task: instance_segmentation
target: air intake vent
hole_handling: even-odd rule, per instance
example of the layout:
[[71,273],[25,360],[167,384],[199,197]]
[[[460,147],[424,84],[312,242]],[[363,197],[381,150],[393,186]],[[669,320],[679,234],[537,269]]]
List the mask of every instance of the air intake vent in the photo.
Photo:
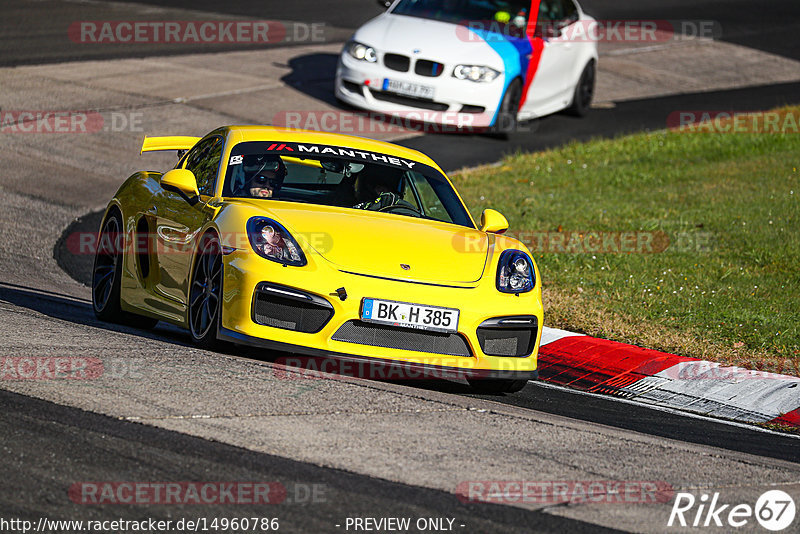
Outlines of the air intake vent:
[[483,106],[471,105],[463,105],[461,111],[463,113],[481,113],[485,112],[485,107]]
[[257,324],[306,333],[315,333],[320,331],[333,315],[333,308],[329,303],[320,297],[293,289],[273,284],[262,282],[256,288],[253,305],[253,319]]
[[486,355],[506,357],[526,357],[532,353],[538,332],[536,316],[515,316],[490,319],[481,323],[477,330],[477,336],[482,350]]
[[344,88],[348,91],[352,93],[357,93],[355,94],[363,95],[362,86],[356,83],[346,80],[342,80]]
[[396,71],[405,72],[409,71],[410,62],[410,58],[407,56],[396,54],[390,54],[384,54],[384,65],[388,68]]
[[376,90],[370,90],[373,97],[378,100],[394,103],[410,107],[426,109],[437,111],[445,111],[449,109],[449,105],[420,98],[408,97],[389,92],[385,92]]
[[422,76],[431,77],[437,77],[441,75],[444,69],[443,64],[436,62],[428,60],[418,60],[415,65],[415,73]]
[[352,320],[342,325],[333,336],[333,340],[366,345],[445,355],[470,357],[471,353],[466,341],[461,335],[416,330]]

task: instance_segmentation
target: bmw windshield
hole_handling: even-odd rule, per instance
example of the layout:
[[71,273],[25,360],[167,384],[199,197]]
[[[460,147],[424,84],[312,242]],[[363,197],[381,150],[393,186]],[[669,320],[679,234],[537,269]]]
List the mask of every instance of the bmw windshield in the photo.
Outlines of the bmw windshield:
[[[335,206],[346,208],[375,211],[404,216],[435,220],[475,228],[462,203],[445,177],[436,169],[415,161],[371,152],[339,147],[293,144],[292,148],[280,143],[254,141],[240,143],[233,147],[228,163],[223,191],[224,197],[257,198]],[[280,153],[275,152],[275,147],[283,147]],[[304,149],[312,153],[297,153]]]
[[402,0],[392,9],[391,14],[409,16],[428,19],[457,24],[467,24],[471,22],[488,23],[507,25],[511,28],[517,28],[523,31],[526,28],[531,2],[524,0],[501,1],[497,0]]

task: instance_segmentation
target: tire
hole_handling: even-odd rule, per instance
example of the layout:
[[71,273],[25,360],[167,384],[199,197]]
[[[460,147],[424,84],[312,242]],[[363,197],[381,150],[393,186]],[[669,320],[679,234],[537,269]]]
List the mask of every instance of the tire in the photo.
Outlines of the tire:
[[121,308],[120,299],[123,262],[124,234],[122,230],[122,218],[120,212],[114,208],[110,213],[102,225],[93,267],[92,282],[92,302],[95,315],[99,320],[140,328],[149,329],[156,326],[159,320],[124,311]]
[[572,104],[566,111],[568,114],[579,117],[585,116],[589,111],[594,94],[596,73],[595,62],[591,60],[583,70],[574,91]]
[[470,379],[468,382],[474,392],[488,394],[515,393],[523,389],[528,382],[528,379]]
[[192,274],[189,296],[188,317],[189,328],[193,342],[202,348],[209,349],[218,349],[221,345],[217,338],[217,332],[220,321],[223,270],[221,248],[219,241],[213,233],[206,233],[201,240]]
[[510,133],[514,132],[517,128],[518,122],[517,117],[522,91],[522,84],[519,79],[515,79],[506,90],[500,105],[495,122],[489,129],[489,135],[498,138],[507,139]]

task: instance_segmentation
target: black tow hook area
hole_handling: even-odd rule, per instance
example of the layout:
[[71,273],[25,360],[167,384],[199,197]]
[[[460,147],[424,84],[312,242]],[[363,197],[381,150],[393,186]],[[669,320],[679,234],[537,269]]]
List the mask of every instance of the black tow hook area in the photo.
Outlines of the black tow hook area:
[[331,295],[336,295],[341,301],[345,301],[346,300],[348,296],[345,288],[343,287],[339,287],[341,288],[336,289],[335,293],[331,293]]

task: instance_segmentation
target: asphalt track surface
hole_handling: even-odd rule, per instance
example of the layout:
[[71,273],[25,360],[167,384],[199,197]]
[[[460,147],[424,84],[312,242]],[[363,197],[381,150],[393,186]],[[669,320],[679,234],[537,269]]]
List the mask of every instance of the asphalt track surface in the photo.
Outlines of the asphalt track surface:
[[[169,10],[189,10],[197,14],[195,18],[213,20],[216,13],[229,18],[324,22],[329,30],[325,35],[332,40],[343,40],[359,26],[382,11],[374,0],[350,0],[334,2],[307,0],[254,2],[247,0],[141,0],[135,4],[101,1],[88,3],[76,2],[5,0],[3,7],[3,20],[0,29],[0,66],[75,60],[190,53],[229,50],[224,45],[214,46],[196,44],[101,47],[70,42],[66,35],[71,22],[89,20],[186,20],[186,11],[178,16]],[[584,0],[581,4],[588,13],[599,19],[714,21],[722,40],[800,60],[800,48],[797,37],[800,23],[800,4],[794,0],[755,1],[751,0],[702,1],[686,0]],[[138,5],[150,5],[158,9],[143,15]]]
[[[457,517],[458,532],[619,532],[570,519],[501,505],[463,503],[454,494],[405,485],[294,461],[130,422],[123,422],[104,416],[0,390],[0,432],[4,437],[3,485],[0,489],[4,515],[37,522],[39,518],[92,520],[112,517],[126,520],[231,517],[279,517],[282,532],[328,532],[345,523],[346,516],[373,516],[377,510],[383,517]],[[64,497],[75,480],[92,481],[114,480],[123,473],[131,480],[277,481],[287,489],[286,502],[272,505],[119,505],[103,507],[73,503]],[[323,489],[316,498],[308,496],[306,488]]]
[[[65,498],[68,486],[76,480],[227,480],[234,479],[279,480],[288,485],[312,481],[326,484],[328,498],[311,509],[300,504],[280,506],[277,514],[291,525],[285,531],[322,531],[350,516],[453,516],[471,532],[604,532],[603,527],[542,512],[495,505],[466,506],[450,493],[383,480],[252,451],[159,428],[129,422],[0,390],[0,425],[4,455],[4,483],[0,488],[4,515],[35,519],[47,514],[52,518],[121,518],[250,515],[247,508],[106,507],[77,506]],[[531,123],[531,132],[514,134],[507,143],[479,136],[431,135],[407,140],[401,144],[424,150],[449,169],[493,161],[505,153],[556,146],[568,139],[582,139],[664,127],[667,114],[678,109],[763,109],[800,100],[800,83],[617,103],[616,108],[595,110],[583,121],[557,115]],[[531,383],[519,394],[500,396],[473,396],[459,384],[404,384],[410,390],[428,391],[456,397],[469,397],[626,430],[630,432],[800,463],[800,441],[794,438],[658,410]],[[582,5],[599,18],[696,19],[717,20],[723,30],[722,39],[793,58],[800,57],[796,27],[800,19],[800,6],[795,0],[763,3],[736,0],[727,2],[586,0]],[[76,20],[109,20],[113,5],[73,3],[59,4],[59,17],[51,17],[54,2],[9,3],[0,32],[0,64],[8,65],[158,54],[197,53],[198,47],[161,47],[98,53],[91,48],[65,46],[63,37],[69,22]],[[255,3],[239,1],[218,2],[204,1],[169,1],[167,8],[190,9],[234,16],[288,20],[324,20],[335,30],[330,34],[337,39],[381,11],[374,2],[365,0],[324,4],[308,1]],[[58,286],[46,298],[39,292],[8,284],[0,286],[0,300],[79,326],[104,327],[95,320],[88,304],[59,296]],[[144,338],[157,339],[180,345],[187,342],[185,335],[170,327],[160,327],[153,332],[125,331]],[[57,246],[52,254],[75,280],[86,282],[86,264],[65,259]],[[11,41],[38,23],[40,30],[11,46]],[[69,229],[97,228],[95,215]],[[138,2],[165,7],[165,2]]]

